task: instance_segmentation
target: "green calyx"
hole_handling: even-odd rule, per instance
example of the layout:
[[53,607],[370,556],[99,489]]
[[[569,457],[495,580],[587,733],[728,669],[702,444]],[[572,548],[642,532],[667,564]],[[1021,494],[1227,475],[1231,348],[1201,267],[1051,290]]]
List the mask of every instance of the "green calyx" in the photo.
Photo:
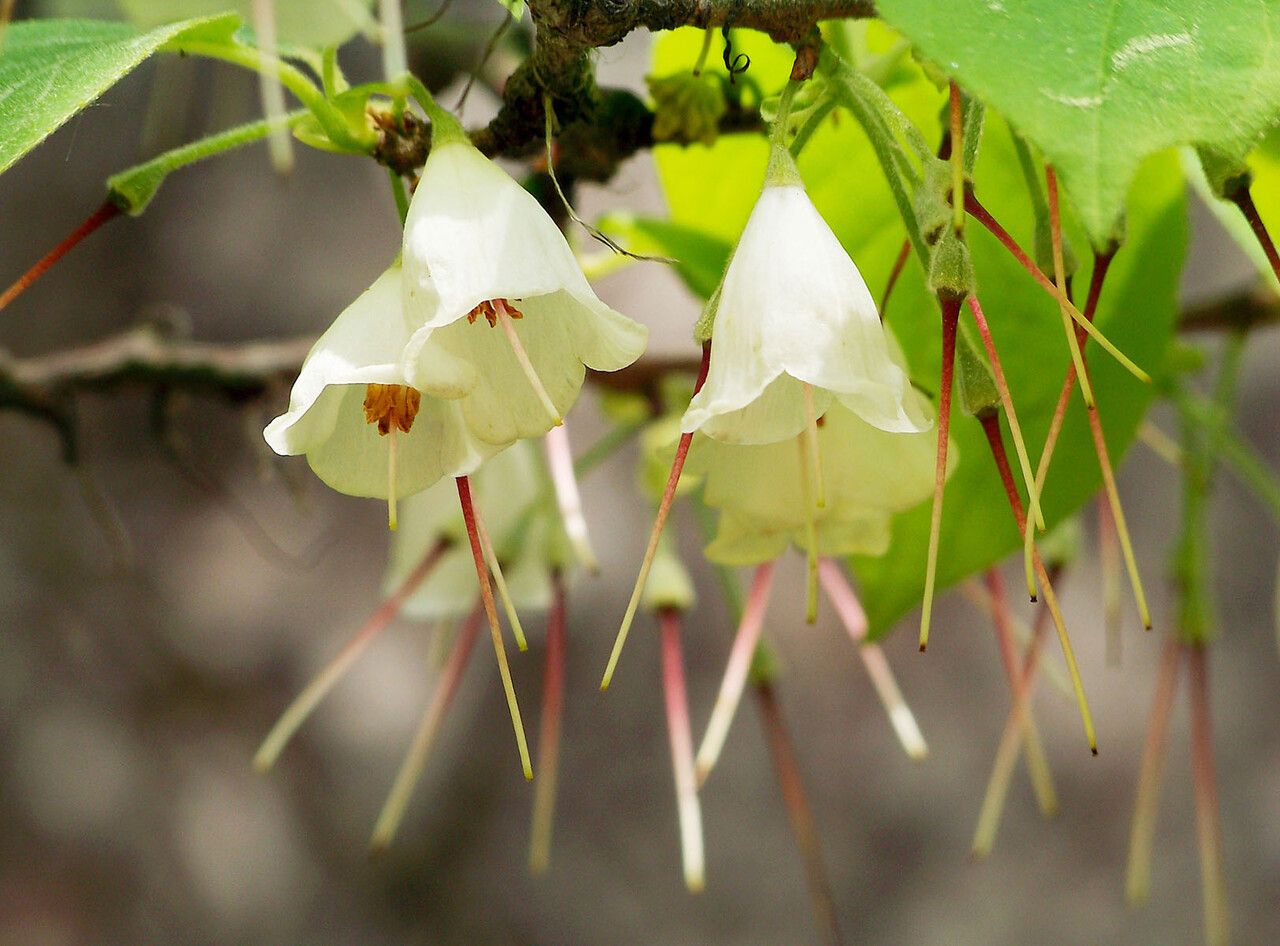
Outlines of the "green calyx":
[[1001,409],[1001,401],[993,373],[984,356],[972,339],[968,323],[963,323],[958,331],[955,364],[961,405],[966,414],[976,417],[986,416]]
[[928,286],[936,296],[963,299],[972,293],[976,287],[976,279],[969,250],[964,240],[948,227],[944,229],[931,249],[929,261]]

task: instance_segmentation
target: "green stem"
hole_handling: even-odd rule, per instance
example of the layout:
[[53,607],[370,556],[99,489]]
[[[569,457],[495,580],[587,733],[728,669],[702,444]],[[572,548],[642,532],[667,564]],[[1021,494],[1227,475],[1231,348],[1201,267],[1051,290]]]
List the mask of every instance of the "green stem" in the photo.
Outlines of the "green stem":
[[888,107],[896,112],[896,106],[872,83],[880,94],[874,101],[881,108],[877,109],[862,94],[865,90],[858,80],[858,73],[839,58],[830,47],[825,47],[818,66],[831,83],[839,100],[846,106],[864,129],[882,169],[914,250],[927,269],[930,253],[921,233],[913,208],[913,192],[921,181],[883,117],[884,101],[888,101]]
[[400,223],[403,229],[406,222],[409,208],[409,200],[404,183],[403,178],[391,168],[387,168],[387,172]]
[[470,142],[465,130],[454,115],[439,105],[424,84],[415,75],[407,74],[402,79],[405,86],[425,112],[432,125],[432,139],[433,147],[441,145],[448,141],[459,141]]
[[280,128],[291,128],[310,113],[306,110],[298,110],[273,121],[264,119],[238,126],[163,153],[148,161],[113,175],[107,180],[108,196],[126,213],[135,216],[143,212],[167,176],[178,169],[208,158],[263,139]]
[[341,113],[304,72],[276,56],[246,45],[193,41],[178,41],[162,47],[166,51],[182,54],[197,55],[220,60],[253,71],[269,71],[278,77],[281,82],[315,117],[334,144],[357,153],[370,153],[377,141],[373,131],[366,129],[364,134],[357,135]]
[[825,94],[812,109],[790,145],[790,151],[793,157],[798,157],[811,138],[838,104],[836,96]]

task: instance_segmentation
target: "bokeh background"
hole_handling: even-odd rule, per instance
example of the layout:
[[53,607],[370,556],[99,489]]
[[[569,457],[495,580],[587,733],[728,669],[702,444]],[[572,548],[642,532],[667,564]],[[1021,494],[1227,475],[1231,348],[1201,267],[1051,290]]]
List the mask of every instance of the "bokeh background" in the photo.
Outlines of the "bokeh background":
[[[570,596],[568,689],[552,869],[536,880],[525,869],[532,790],[521,778],[494,666],[482,642],[394,849],[373,861],[366,838],[433,684],[426,627],[398,622],[331,695],[267,778],[251,772],[251,753],[285,704],[377,605],[388,540],[381,506],[329,493],[297,462],[271,458],[258,432],[288,394],[235,408],[213,400],[121,393],[80,399],[84,464],[68,470],[52,429],[21,415],[0,416],[0,943],[39,946],[90,943],[790,944],[816,941],[804,880],[754,704],[747,698],[704,796],[709,888],[697,897],[683,890],[654,628],[641,620],[608,696],[596,689],[650,521],[633,488],[635,449],[627,448],[582,484],[603,574],[577,581]],[[780,696],[812,803],[846,940],[863,944],[1198,943],[1201,925],[1184,691],[1173,720],[1150,906],[1136,913],[1123,906],[1123,856],[1160,638],[1127,619],[1122,663],[1106,662],[1093,519],[1087,513],[1081,556],[1062,589],[1100,729],[1101,755],[1088,757],[1073,706],[1046,687],[1037,706],[1064,809],[1054,823],[1041,820],[1020,773],[992,859],[973,863],[968,844],[1008,701],[988,620],[956,593],[942,597],[928,657],[917,654],[909,623],[885,645],[932,749],[927,761],[913,764],[899,751],[858,659],[828,609],[808,628],[789,605],[800,588],[800,562],[786,561],[767,632],[781,656]],[[88,241],[0,317],[0,348],[17,358],[73,347],[157,318],[203,340],[231,341],[319,332],[395,254],[399,233],[383,171],[371,164],[297,148],[294,173],[281,180],[260,146],[172,176],[144,217],[114,223]],[[1223,634],[1210,656],[1227,878],[1237,942],[1280,942],[1280,739],[1275,724],[1280,678],[1273,607],[1277,530],[1256,501],[1224,473],[1213,494],[1215,577]],[[13,278],[102,201],[104,177],[161,149],[257,114],[254,78],[210,62],[149,62],[0,179],[0,283]],[[1163,580],[1179,510],[1175,471],[1137,445],[1119,475],[1159,630],[1173,619]],[[696,304],[661,266],[647,263],[607,278],[598,288],[609,303],[651,325],[656,353],[687,354]],[[441,83],[474,67],[502,12],[493,2],[458,2],[414,49],[418,68]],[[699,735],[717,688],[731,628],[711,574],[699,571],[700,602],[685,628],[691,706]],[[1280,461],[1276,332],[1258,332],[1248,351],[1240,408],[1242,430],[1272,463]],[[1249,285],[1254,274],[1204,209],[1193,205],[1195,236],[1183,294],[1192,303]],[[649,159],[640,156],[610,186],[581,192],[581,210],[662,210]],[[649,40],[641,34],[599,54],[601,82],[641,88]],[[541,633],[512,662],[532,737],[541,687]],[[483,121],[511,52],[498,51],[467,103],[466,120]],[[605,428],[589,393],[571,420],[580,448]],[[360,39],[343,51],[353,77],[376,75],[378,51]],[[695,523],[679,512],[674,521],[689,562],[698,559]],[[92,8],[94,3],[18,4],[18,14]]]

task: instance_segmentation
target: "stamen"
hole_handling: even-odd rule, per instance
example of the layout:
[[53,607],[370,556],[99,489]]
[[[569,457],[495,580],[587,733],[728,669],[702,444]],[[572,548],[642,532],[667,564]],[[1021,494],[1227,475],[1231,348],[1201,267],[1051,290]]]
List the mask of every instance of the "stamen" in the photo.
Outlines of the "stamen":
[[1208,946],[1225,946],[1229,938],[1229,926],[1222,858],[1221,832],[1214,763],[1206,665],[1206,647],[1202,641],[1187,645],[1191,707],[1191,752],[1201,872],[1205,939]]
[[1168,738],[1168,726],[1177,689],[1179,669],[1184,648],[1174,636],[1170,635],[1165,642],[1162,652],[1140,768],[1133,818],[1130,833],[1125,889],[1127,902],[1134,906],[1145,903],[1149,894],[1151,860]]
[[411,386],[395,384],[366,384],[366,391],[363,407],[366,423],[377,425],[380,436],[388,436],[393,429],[409,434],[421,405],[421,393]]
[[[600,685],[601,691],[608,688],[640,602],[675,494],[693,437],[693,433],[682,433],[676,449],[671,468],[658,508],[648,545],[625,613]],[[709,366],[711,343],[706,341],[703,346],[701,366],[694,390],[695,395],[705,382]]]
[[493,300],[493,310],[511,345],[515,356],[530,385],[555,426],[560,426],[563,422],[563,418],[547,392],[516,332],[513,322],[513,312],[504,299]]
[[[1092,754],[1097,755],[1096,734],[1072,645],[1054,592],[1038,550],[1033,544],[1032,555],[1037,577],[1056,629],[1072,683],[1087,741]],[[980,419],[990,447],[1018,529],[1026,530],[1027,523],[1021,500],[1014,483],[1005,450],[997,416],[992,414]]]
[[566,426],[562,425],[549,430],[544,438],[549,470],[566,534],[580,563],[588,570],[594,573],[599,571],[599,565],[591,544],[574,467],[571,447]]
[[459,630],[434,692],[377,820],[370,842],[371,849],[376,852],[386,851],[394,838],[413,792],[425,769],[430,753],[458,687],[479,633],[483,616],[482,606],[478,602]]
[[815,409],[813,386],[804,382],[803,386],[806,421],[805,437],[809,460],[809,468],[814,483],[815,505],[819,510],[826,507],[825,489],[821,453],[817,436],[819,421]]
[[935,587],[947,462],[957,326],[961,301],[953,298],[942,299],[942,357],[940,374],[935,477],[919,640],[919,650],[924,653],[928,644]]
[[696,757],[696,765],[699,786],[706,781],[720,754],[745,685],[754,653],[762,631],[768,604],[775,565],[775,561],[767,561],[756,567],[747,600],[730,653],[724,676],[703,738]]
[[883,651],[877,644],[865,642],[868,629],[866,616],[854,592],[836,562],[824,557],[819,565],[823,587],[858,651],[904,751],[911,759],[920,760],[928,755],[927,746],[914,716],[902,695]]
[[532,780],[533,774],[522,720],[509,669],[485,559],[481,546],[468,477],[462,476],[455,479],[486,616],[488,620],[499,671],[501,677],[516,738],[525,779]]
[[0,295],[0,311],[35,282],[67,253],[106,222],[120,215],[121,209],[116,203],[108,199],[63,240],[30,268]]
[[549,865],[557,784],[565,670],[566,598],[563,578],[557,570],[552,579],[552,601],[547,620],[545,667],[538,753],[540,778],[535,783],[529,859],[530,872],[536,875],[544,873]]
[[528,649],[528,645],[517,610],[512,599],[496,552],[479,509],[474,508],[476,526],[481,545],[506,615],[519,650],[525,653]]
[[296,731],[367,647],[394,619],[408,599],[432,571],[452,543],[442,540],[435,544],[392,594],[369,618],[338,654],[304,689],[288,707],[267,735],[254,757],[253,764],[257,771],[264,774],[270,769]]
[[662,642],[663,687],[676,793],[684,878],[687,889],[693,893],[701,892],[705,884],[704,848],[701,812],[698,796],[680,636],[680,614],[676,609],[664,608],[659,614]]
[[1042,288],[1055,298],[1073,320],[1103,348],[1134,376],[1145,383],[1151,383],[1151,377],[1122,352],[1091,322],[1072,304],[1063,291],[1044,274],[1005,230],[978,201],[972,193],[966,193],[965,200],[966,210],[988,229],[1006,248]]
[[815,504],[813,499],[814,489],[814,472],[804,440],[808,438],[802,438],[796,442],[800,452],[801,496],[805,514],[806,574],[806,622],[810,624],[816,623],[818,603],[818,547]]

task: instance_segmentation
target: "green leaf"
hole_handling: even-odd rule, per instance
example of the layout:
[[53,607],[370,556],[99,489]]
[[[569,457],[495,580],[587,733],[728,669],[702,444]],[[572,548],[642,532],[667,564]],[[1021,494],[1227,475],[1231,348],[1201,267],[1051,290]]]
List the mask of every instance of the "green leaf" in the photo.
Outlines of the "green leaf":
[[[1175,155],[1164,154],[1143,165],[1129,203],[1129,239],[1110,269],[1097,318],[1112,340],[1152,372],[1162,365],[1176,310],[1176,284],[1186,246],[1184,188]],[[1032,457],[1037,460],[1070,358],[1056,305],[994,240],[971,221],[968,230],[981,301],[995,338]],[[839,109],[814,136],[798,163],[808,191],[878,298],[906,234],[865,134],[848,113]],[[673,221],[726,241],[735,241],[761,189],[767,150],[761,136],[723,136],[713,148],[662,146],[654,152]],[[947,487],[938,578],[940,589],[999,561],[1021,546],[979,423],[957,411],[952,430],[960,460]],[[897,518],[890,552],[883,557],[854,561],[874,635],[881,635],[919,601],[923,587],[929,511],[927,503]],[[989,117],[975,173],[977,189],[992,212],[1026,248],[1033,244],[1033,211],[1007,126],[994,112]],[[912,257],[888,306],[887,318],[904,349],[917,385],[936,392],[940,357],[940,321],[936,302],[926,293],[921,265]],[[1100,478],[1079,394],[1068,415],[1047,484],[1043,507],[1050,524],[1062,521],[1098,490]],[[1111,359],[1094,354],[1090,372],[1113,459],[1119,462],[1154,394]],[[944,97],[913,65],[910,79],[896,82],[892,97],[933,142],[941,138],[938,116]],[[752,58],[752,74],[766,89],[779,87],[787,77],[792,56],[760,38],[742,35],[742,47]],[[658,40],[655,70],[666,74],[693,62],[699,36],[678,33]],[[893,43],[886,30],[868,30],[873,51]],[[1076,276],[1077,295],[1082,295],[1089,276],[1087,266]],[[1070,225],[1067,235],[1085,246],[1079,226]]]
[[506,9],[514,21],[519,22],[522,18],[525,2],[525,0],[497,0],[498,3]]
[[876,10],[964,88],[997,110],[1054,163],[1094,246],[1106,245],[1138,168],[1144,157],[1178,144],[1201,144],[1242,156],[1280,113],[1280,3],[1241,3],[1237,0],[1184,0],[1170,4],[1138,0],[1109,0],[1103,4],[1055,0],[879,0]]
[[95,21],[61,20],[26,20],[9,26],[0,63],[0,173],[10,166],[164,44],[175,39],[226,40],[239,24],[239,17],[232,15],[176,23],[142,34],[127,24]]
[[[312,49],[340,45],[358,32],[375,34],[379,26],[371,11],[373,0],[273,0],[277,36],[280,42]],[[119,0],[125,14],[138,28],[149,29],[168,23],[231,11],[238,12],[246,23],[253,23],[253,0]]]

